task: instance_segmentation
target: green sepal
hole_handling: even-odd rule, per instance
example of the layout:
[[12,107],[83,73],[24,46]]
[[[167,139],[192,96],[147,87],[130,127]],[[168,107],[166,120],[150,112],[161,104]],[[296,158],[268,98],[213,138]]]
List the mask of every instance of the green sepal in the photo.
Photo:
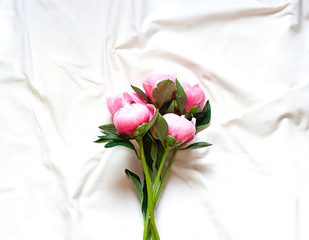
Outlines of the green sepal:
[[113,132],[113,133],[117,132],[117,129],[116,129],[114,124],[108,124],[104,125],[98,127],[104,132]]
[[145,123],[137,127],[133,133],[133,136],[136,137],[140,136],[144,134],[146,129],[147,123]]
[[185,92],[183,88],[177,79],[176,80],[176,88],[177,86],[176,94],[176,98],[177,106],[181,115],[183,115],[185,113],[185,109],[187,102],[187,98]]
[[167,147],[170,147],[172,149],[178,149],[178,148],[182,143],[182,141],[177,141],[174,137],[170,136],[167,136],[165,140]]
[[178,141],[174,144],[174,148],[178,148],[183,142],[184,141]]
[[156,120],[159,113],[159,111],[157,110],[152,119],[147,123],[145,123],[139,126],[134,130],[133,135],[134,138],[143,137],[146,133],[154,124]]
[[140,179],[136,174],[131,171],[127,169],[125,169],[125,171],[126,175],[130,178],[135,188],[139,198],[141,204],[142,206],[144,195],[143,197],[143,192],[142,185]]
[[111,148],[117,146],[122,146],[132,149],[135,153],[138,158],[139,158],[138,154],[133,144],[128,140],[122,139],[121,141],[115,140],[110,142],[105,145],[105,148]]
[[212,144],[205,142],[198,142],[194,143],[184,148],[179,148],[179,150],[187,150],[191,149],[190,150],[202,148],[211,146]]
[[167,145],[173,147],[177,141],[174,137],[170,136],[167,136],[165,140]]
[[131,86],[132,88],[138,95],[139,96],[144,100],[147,102],[150,102],[149,99],[143,91],[139,88],[132,85]]
[[157,101],[154,103],[156,106],[156,107],[160,108],[165,104],[171,100],[173,96],[173,92],[175,89],[175,84],[173,81],[169,80],[164,80],[160,82],[159,82],[156,88],[152,91],[152,94],[153,98]]
[[200,106],[198,105],[194,106],[191,106],[188,112],[190,114],[194,114],[192,115],[199,113],[200,111]]

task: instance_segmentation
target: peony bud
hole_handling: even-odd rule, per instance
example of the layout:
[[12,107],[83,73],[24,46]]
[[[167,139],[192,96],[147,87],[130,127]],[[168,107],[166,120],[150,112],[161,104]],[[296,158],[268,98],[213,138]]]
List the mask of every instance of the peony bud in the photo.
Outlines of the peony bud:
[[110,113],[114,116],[116,112],[127,104],[137,103],[146,104],[146,103],[142,98],[138,96],[138,94],[132,91],[127,91],[129,92],[124,92],[122,95],[120,94],[114,97],[108,97],[107,100],[107,106]]
[[191,121],[187,120],[184,116],[180,116],[173,113],[169,113],[164,115],[163,116],[166,121],[168,125],[168,134],[166,135],[174,137],[177,141],[181,141],[183,145],[185,143],[186,143],[190,141],[194,138],[196,131],[195,124],[196,120],[193,117]]
[[127,104],[125,105],[116,112],[113,118],[113,122],[118,132],[124,134],[132,136],[136,128],[145,123],[148,123],[153,117],[156,111],[156,109],[154,105],[148,104],[146,105],[138,103],[133,103],[135,104]]
[[120,94],[114,97],[108,97],[107,100],[107,106],[110,113],[114,116],[117,111],[121,108],[125,106],[123,105],[130,104],[130,101],[124,98],[122,94],[121,96]]
[[123,95],[124,99],[130,102],[131,103],[135,103],[146,104],[146,101],[141,98],[137,93],[131,90],[127,92],[124,92]]
[[181,82],[181,84],[185,92],[187,99],[187,103],[185,108],[188,112],[192,106],[200,106],[200,111],[202,111],[205,103],[205,95],[203,91],[200,87],[199,84],[197,84],[192,87],[191,85],[186,82]]
[[174,76],[173,78],[172,76],[165,74],[151,74],[147,79],[143,81],[143,87],[147,96],[151,99],[153,103],[156,101],[153,97],[152,94],[153,90],[157,87],[158,83],[164,80],[170,80],[174,82],[175,82]]

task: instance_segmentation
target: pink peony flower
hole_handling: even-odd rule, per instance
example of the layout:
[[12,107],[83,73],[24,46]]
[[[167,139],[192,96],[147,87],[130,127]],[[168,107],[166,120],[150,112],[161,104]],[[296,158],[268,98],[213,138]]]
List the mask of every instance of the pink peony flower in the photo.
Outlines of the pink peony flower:
[[194,85],[193,87],[189,84],[186,82],[181,82],[181,84],[185,92],[187,99],[187,103],[185,108],[188,112],[191,106],[200,106],[200,110],[201,112],[203,108],[205,103],[205,95],[203,91],[200,87],[199,84]]
[[116,112],[113,118],[113,122],[118,132],[124,134],[132,136],[136,128],[141,125],[145,123],[148,123],[153,117],[156,111],[156,107],[150,104],[146,104],[146,105],[138,103],[133,103],[135,104],[127,104],[125,105]]
[[164,80],[170,80],[174,82],[175,82],[174,76],[173,78],[172,76],[165,74],[151,74],[147,79],[143,81],[143,87],[147,96],[153,101],[151,102],[155,102],[155,100],[152,95],[153,90],[156,88],[158,83]]
[[173,137],[178,141],[182,141],[182,144],[186,143],[192,140],[195,136],[196,130],[195,125],[196,119],[194,118],[190,121],[185,118],[184,116],[180,116],[173,113],[169,113],[164,115],[163,116],[166,121],[168,125],[168,135]]
[[122,95],[120,94],[114,97],[108,97],[107,100],[107,106],[110,113],[114,116],[116,112],[127,104],[137,103],[146,104],[146,103],[142,98],[138,96],[138,94],[132,91],[127,91],[129,92],[124,92]]
[[108,97],[107,100],[107,106],[110,113],[114,116],[114,114],[121,108],[125,106],[123,105],[130,104],[130,101],[124,98],[123,95],[120,94],[114,97]]
[[124,99],[125,99],[131,103],[134,102],[132,103],[137,103],[146,104],[147,102],[142,99],[137,93],[132,90],[133,91],[124,92],[123,95]]

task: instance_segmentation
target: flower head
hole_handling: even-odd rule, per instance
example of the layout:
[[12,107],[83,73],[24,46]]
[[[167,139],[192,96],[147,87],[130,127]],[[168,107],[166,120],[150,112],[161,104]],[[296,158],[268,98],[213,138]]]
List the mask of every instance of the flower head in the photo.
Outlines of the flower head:
[[121,108],[125,105],[131,103],[128,100],[124,99],[123,95],[120,94],[114,97],[108,97],[106,101],[107,101],[107,106],[110,113],[114,116],[115,113]]
[[198,106],[200,107],[200,111],[202,111],[203,108],[205,103],[205,95],[203,91],[200,87],[199,84],[194,85],[193,87],[189,84],[186,82],[181,82],[181,84],[185,92],[187,99],[187,103],[185,108],[188,112],[192,106]]
[[113,118],[113,122],[118,132],[124,134],[132,136],[136,128],[145,123],[148,123],[153,117],[156,111],[156,107],[150,104],[145,104],[135,103],[133,104],[127,104],[125,105],[116,112]]
[[129,92],[125,92],[122,94],[117,95],[114,97],[108,97],[107,100],[107,106],[110,113],[114,116],[116,112],[127,104],[138,103],[142,104],[146,104],[146,103],[142,98],[138,96],[138,94],[132,91],[127,91]]
[[150,98],[153,103],[156,102],[152,95],[153,90],[157,87],[158,83],[164,80],[170,80],[174,82],[175,82],[174,76],[173,78],[172,76],[165,74],[151,74],[147,79],[143,81],[143,87],[147,96]]
[[183,116],[180,116],[173,113],[169,113],[164,115],[163,116],[166,121],[168,125],[168,134],[166,135],[174,137],[177,141],[181,141],[182,143],[183,144],[193,140],[194,137],[196,132],[195,124],[196,120],[193,117],[191,121],[190,121]]

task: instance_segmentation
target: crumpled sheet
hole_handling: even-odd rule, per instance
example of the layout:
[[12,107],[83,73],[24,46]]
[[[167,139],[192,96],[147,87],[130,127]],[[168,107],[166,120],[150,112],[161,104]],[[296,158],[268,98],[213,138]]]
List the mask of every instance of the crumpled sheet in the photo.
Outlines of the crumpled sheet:
[[182,80],[200,84],[212,106],[212,122],[208,129],[197,134],[195,141],[206,141],[214,144],[210,148],[178,153],[156,211],[156,220],[162,240],[309,240],[309,77],[309,1],[283,0],[222,0],[166,1],[76,0],[1,0],[0,5],[0,232],[0,240],[95,240],[142,239],[143,221],[137,195],[132,184],[123,171],[127,168],[140,174],[143,169],[132,152],[121,147],[105,149],[103,144],[93,144],[99,134],[98,126],[112,121],[105,102],[106,98],[130,89],[130,84],[141,87],[141,81],[152,73],[170,74]]

